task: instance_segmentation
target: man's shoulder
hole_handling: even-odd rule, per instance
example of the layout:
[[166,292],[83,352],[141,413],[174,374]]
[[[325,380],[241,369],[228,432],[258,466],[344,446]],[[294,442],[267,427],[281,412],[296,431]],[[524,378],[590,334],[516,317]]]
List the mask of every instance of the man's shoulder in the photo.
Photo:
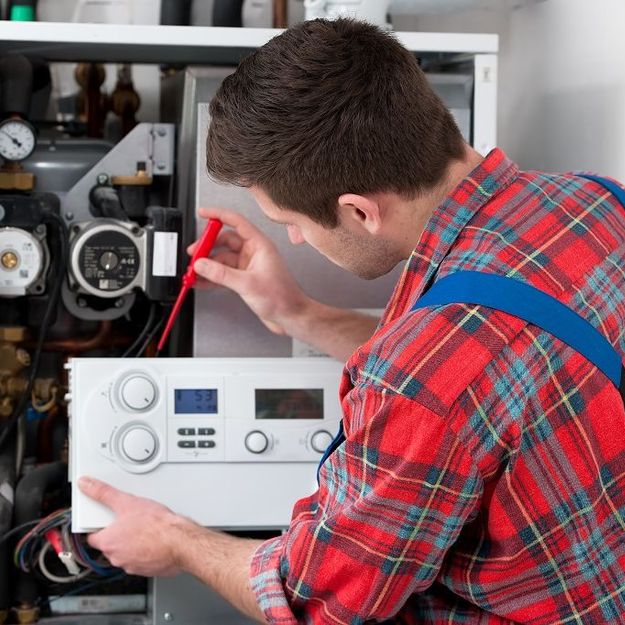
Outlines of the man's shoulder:
[[380,327],[369,341],[359,348],[347,365],[353,383],[359,385],[371,385],[402,395],[419,403],[438,414],[447,414],[457,399],[466,389],[519,333],[526,324],[521,320],[501,312],[477,306],[462,304],[451,304],[439,308],[410,311]]

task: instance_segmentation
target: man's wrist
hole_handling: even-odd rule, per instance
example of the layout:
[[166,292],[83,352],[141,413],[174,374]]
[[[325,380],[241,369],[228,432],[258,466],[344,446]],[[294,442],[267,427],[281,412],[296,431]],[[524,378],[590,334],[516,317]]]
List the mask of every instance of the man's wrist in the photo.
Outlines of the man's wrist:
[[310,330],[310,325],[314,320],[316,312],[320,305],[320,303],[313,299],[302,293],[301,297],[296,300],[282,316],[280,324],[286,335],[305,341]]

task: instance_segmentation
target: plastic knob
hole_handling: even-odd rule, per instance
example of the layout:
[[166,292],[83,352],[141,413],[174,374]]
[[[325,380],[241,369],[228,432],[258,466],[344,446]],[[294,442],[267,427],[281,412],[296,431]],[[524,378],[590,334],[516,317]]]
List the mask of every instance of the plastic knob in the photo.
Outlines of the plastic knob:
[[332,435],[327,431],[323,430],[319,430],[314,433],[311,438],[311,446],[313,450],[319,453],[324,453],[328,446],[329,446],[333,439]]
[[140,375],[133,375],[123,382],[120,388],[120,396],[123,403],[130,409],[136,411],[143,411],[148,409],[154,404],[156,397],[156,389],[154,383],[147,377]]
[[269,441],[266,435],[260,431],[256,430],[247,434],[245,441],[245,445],[248,450],[253,453],[258,454],[262,453],[267,450],[269,445]]
[[157,442],[155,435],[147,428],[139,427],[135,427],[126,431],[123,436],[121,442],[121,450],[125,457],[132,462],[139,463],[144,463],[150,460],[156,452]]

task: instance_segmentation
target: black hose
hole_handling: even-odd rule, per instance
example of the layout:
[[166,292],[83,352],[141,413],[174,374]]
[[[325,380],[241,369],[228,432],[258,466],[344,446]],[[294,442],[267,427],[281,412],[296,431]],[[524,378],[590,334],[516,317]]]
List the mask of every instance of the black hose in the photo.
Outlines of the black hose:
[[163,25],[189,25],[191,18],[191,10],[192,0],[162,0],[161,6],[160,23]]
[[56,312],[61,292],[61,287],[66,275],[68,259],[69,237],[67,227],[62,218],[54,213],[46,213],[43,222],[53,223],[57,226],[59,238],[59,257],[58,268],[46,310],[41,325],[32,363],[27,387],[16,406],[12,416],[0,434],[0,451],[14,430],[21,415],[24,411],[31,396],[31,392],[38,372],[43,346],[49,327]]
[[243,0],[215,0],[213,7],[213,26],[238,27],[242,27],[242,12]]
[[33,88],[33,68],[31,63],[25,56],[18,54],[10,54],[0,59],[0,112],[5,115],[16,114],[27,118],[29,111]]
[[[39,466],[28,473],[19,481],[15,493],[15,505],[14,516],[16,525],[20,525],[41,517],[44,497],[49,491],[63,487],[68,482],[67,471],[67,466],[64,462],[59,461]],[[39,592],[37,580],[33,575],[19,571],[17,575],[14,597],[16,604],[23,604],[34,605],[39,597]]]
[[[4,536],[11,530],[13,514],[13,494],[15,486],[15,445],[9,445],[0,455],[0,537]],[[9,580],[12,567],[10,555],[10,545],[5,541],[1,541],[0,546],[0,589],[0,612],[8,610],[11,606]]]
[[124,221],[128,221],[128,216],[123,208],[117,191],[113,187],[101,185],[93,187],[89,194],[89,200],[96,212],[91,211],[95,216],[109,218]]

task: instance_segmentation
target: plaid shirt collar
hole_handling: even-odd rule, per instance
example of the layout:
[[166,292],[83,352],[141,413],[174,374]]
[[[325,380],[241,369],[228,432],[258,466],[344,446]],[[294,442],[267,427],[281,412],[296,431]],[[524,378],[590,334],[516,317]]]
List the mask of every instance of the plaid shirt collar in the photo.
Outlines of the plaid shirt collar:
[[497,194],[510,185],[520,172],[518,166],[509,159],[502,150],[495,147],[483,160],[449,195],[434,211],[406,265],[385,312],[383,323],[393,320],[405,313],[423,293],[463,229],[478,211]]

